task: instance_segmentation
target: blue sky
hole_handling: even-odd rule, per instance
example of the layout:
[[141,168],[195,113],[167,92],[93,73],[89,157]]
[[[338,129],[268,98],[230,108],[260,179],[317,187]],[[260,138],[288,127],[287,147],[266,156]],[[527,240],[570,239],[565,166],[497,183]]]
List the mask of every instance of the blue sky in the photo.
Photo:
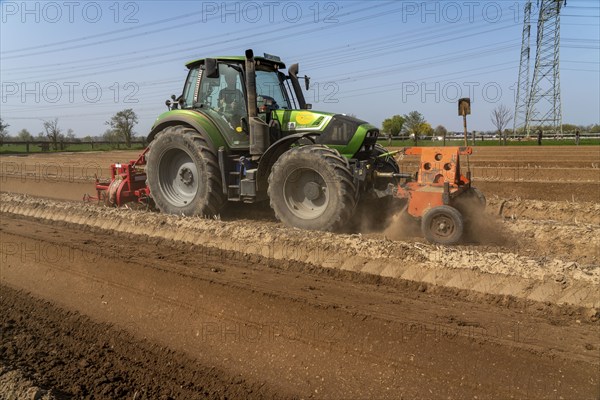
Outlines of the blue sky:
[[[253,47],[255,54],[269,53],[280,56],[287,64],[300,62],[300,73],[311,76],[312,88],[306,96],[314,109],[354,114],[378,126],[387,117],[416,110],[421,112],[433,127],[441,124],[454,131],[462,130],[462,120],[457,115],[456,100],[460,97],[472,97],[472,114],[469,120],[469,130],[493,130],[490,112],[501,103],[513,109],[518,72],[524,1],[265,1],[233,2],[211,1],[60,1],[27,2],[2,0],[1,4],[0,79],[2,85],[0,116],[11,125],[9,130],[12,135],[25,128],[35,135],[42,130],[42,121],[58,117],[62,130],[73,129],[77,136],[101,135],[108,127],[103,123],[122,108],[133,108],[141,118],[135,132],[146,135],[157,115],[167,109],[163,102],[172,94],[180,94],[186,74],[185,62],[192,59],[218,55],[242,55],[245,49]],[[564,123],[589,124],[600,122],[600,6],[597,1],[569,0],[561,15],[561,85]],[[534,8],[532,35],[532,66],[534,54],[537,15]]]

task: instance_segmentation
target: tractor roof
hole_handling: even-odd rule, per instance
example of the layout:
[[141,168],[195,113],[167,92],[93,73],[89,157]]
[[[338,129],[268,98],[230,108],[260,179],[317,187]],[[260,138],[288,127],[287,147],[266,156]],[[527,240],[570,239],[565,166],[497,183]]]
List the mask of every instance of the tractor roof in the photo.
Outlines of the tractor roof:
[[[279,68],[287,68],[283,62],[263,57],[254,57],[255,60],[259,60],[262,63],[268,64],[275,65]],[[218,57],[211,57],[220,61],[227,61],[244,62],[246,57],[242,56],[216,56]],[[190,68],[195,65],[204,63],[205,58],[197,59],[186,63],[186,67]]]

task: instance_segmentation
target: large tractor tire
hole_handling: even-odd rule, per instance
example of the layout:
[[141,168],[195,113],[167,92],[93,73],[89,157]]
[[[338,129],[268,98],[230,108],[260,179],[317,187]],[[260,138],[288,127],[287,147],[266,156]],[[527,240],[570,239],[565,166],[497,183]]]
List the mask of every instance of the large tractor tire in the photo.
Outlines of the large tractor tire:
[[270,203],[278,219],[287,225],[303,229],[312,230],[335,231],[340,229],[348,223],[354,212],[356,204],[356,188],[348,161],[335,150],[321,145],[308,145],[293,148],[284,153],[275,163],[270,174],[268,192]]
[[433,208],[426,212],[421,221],[421,225],[422,233],[429,242],[447,245],[457,244],[461,240],[464,229],[464,224],[462,215],[457,209],[446,205],[442,205]]
[[197,215],[204,216],[216,216],[227,201],[223,193],[221,176],[218,164],[218,158],[202,134],[191,128],[184,126],[171,126],[159,132],[151,144],[147,159],[147,180],[151,194],[159,210],[164,213],[191,216]]

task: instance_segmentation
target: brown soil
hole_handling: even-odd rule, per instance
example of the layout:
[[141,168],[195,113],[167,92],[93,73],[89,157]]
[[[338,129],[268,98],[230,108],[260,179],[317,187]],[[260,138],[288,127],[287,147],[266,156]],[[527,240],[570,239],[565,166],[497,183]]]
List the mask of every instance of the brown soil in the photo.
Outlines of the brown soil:
[[[20,375],[29,377],[42,387],[52,388],[49,398],[114,398],[159,399],[176,398],[185,399],[208,398],[269,398],[273,397],[263,382],[249,383],[239,376],[224,373],[211,365],[202,365],[183,354],[133,336],[128,332],[105,323],[97,323],[75,311],[66,311],[50,303],[3,285],[0,289],[0,308],[2,316],[2,344],[0,350],[3,365],[18,369]],[[38,388],[26,388],[18,398],[39,398],[47,392]],[[19,386],[12,389],[13,394],[18,394]]]
[[34,385],[31,381],[24,377],[20,371],[5,367],[0,364],[0,399],[25,399],[48,400],[57,400],[53,393],[55,390],[45,390]]
[[[600,398],[600,332],[600,147],[477,147],[469,160],[476,184],[488,197],[488,208],[472,228],[467,242],[451,248],[425,243],[415,225],[398,216],[394,225],[350,234],[318,233],[288,229],[276,221],[267,205],[229,206],[218,221],[180,217],[129,209],[112,209],[80,203],[84,193],[93,193],[94,173],[106,179],[109,164],[137,158],[137,152],[54,154],[0,156],[0,225],[0,398],[104,398],[159,399],[276,397],[319,398]],[[403,170],[415,170],[416,160],[408,156],[400,161]]]
[[[507,199],[536,199],[550,201],[598,202],[600,195],[600,147],[596,146],[565,147],[554,146],[537,148],[517,147],[476,147],[468,162],[477,186],[483,189],[488,197],[495,195]],[[85,193],[93,193],[93,182],[96,176],[101,179],[109,179],[109,164],[116,162],[125,162],[137,158],[137,152],[127,151],[81,153],[36,154],[21,156],[0,156],[0,191],[14,192],[66,200],[80,200]],[[416,172],[419,157],[407,156],[399,160],[403,172]],[[463,156],[463,169],[468,164]]]
[[578,202],[564,201],[560,202],[537,200],[507,200],[495,196],[487,199],[487,212],[492,215],[496,215],[511,219],[539,220],[565,222],[577,224],[589,224],[600,225],[600,202]]
[[[55,388],[68,395],[108,397],[147,393],[147,398],[193,398],[207,390],[213,396],[245,397],[249,387],[257,396],[267,395],[329,398],[438,397],[554,398],[559,397],[594,398],[598,391],[598,311],[518,300],[510,297],[456,296],[457,292],[426,285],[371,283],[365,278],[331,274],[315,266],[259,258],[233,251],[216,251],[180,242],[77,229],[73,224],[49,225],[30,218],[3,216],[2,243],[18,243],[23,251],[3,251],[2,302],[4,358],[41,386]],[[43,303],[5,286],[22,288],[52,303]]]
[[[498,234],[477,238],[472,244],[449,248],[423,243],[422,238],[398,238],[377,234],[370,235],[321,233],[317,236],[311,232],[288,228],[276,222],[242,220],[224,221],[195,218],[184,218],[143,211],[108,208],[25,197],[21,195],[1,195],[0,211],[8,215],[35,217],[51,225],[65,223],[121,234],[141,235],[155,238],[173,240],[224,250],[238,251],[275,260],[300,261],[335,270],[351,271],[394,278],[401,278],[461,289],[475,288],[486,293],[509,295],[535,300],[595,307],[600,306],[600,296],[596,287],[600,282],[600,269],[592,257],[591,264],[583,263],[588,252],[583,248],[583,254],[574,252],[548,253],[543,240],[556,238],[554,233],[538,237],[539,246],[528,244],[532,241],[516,232],[511,239],[511,233],[499,220],[493,223]],[[561,239],[567,244],[574,240],[571,235]],[[493,233],[490,227],[482,227],[484,232]],[[592,227],[592,232],[600,232],[600,227]]]

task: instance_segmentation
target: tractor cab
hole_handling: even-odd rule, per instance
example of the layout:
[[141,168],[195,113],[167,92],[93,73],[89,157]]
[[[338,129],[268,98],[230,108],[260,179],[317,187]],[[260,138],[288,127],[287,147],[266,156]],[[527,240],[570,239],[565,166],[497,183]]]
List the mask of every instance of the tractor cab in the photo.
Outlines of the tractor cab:
[[[255,87],[249,91],[256,93],[252,97],[256,100],[249,107],[249,92],[246,82],[245,57],[219,57],[193,61],[187,64],[189,71],[180,102],[180,109],[200,110],[218,126],[220,131],[224,134],[227,144],[233,149],[244,149],[249,147],[250,141],[249,115],[253,113],[265,123],[271,126],[276,110],[290,110],[296,108],[298,103],[295,97],[290,90],[290,77],[279,71],[285,69],[285,65],[273,57],[269,58],[257,57],[255,61]],[[274,137],[268,139],[276,140],[280,138],[280,133],[274,128],[269,128]]]
[[[217,126],[225,141],[227,149],[236,152],[249,149],[252,156],[257,159],[267,151],[269,146],[287,136],[302,134],[312,136],[316,142],[331,146],[347,157],[362,156],[373,149],[378,133],[377,128],[359,119],[340,114],[312,110],[311,104],[306,103],[298,75],[298,64],[291,65],[284,74],[286,66],[278,57],[265,54],[265,57],[253,57],[250,63],[246,57],[218,57],[195,60],[187,64],[189,71],[182,94],[178,102],[167,101],[170,110],[190,110],[199,111],[213,124]],[[309,89],[309,78],[304,76],[304,88]],[[254,70],[252,74],[247,73],[249,68]],[[361,148],[366,139],[367,147]]]

